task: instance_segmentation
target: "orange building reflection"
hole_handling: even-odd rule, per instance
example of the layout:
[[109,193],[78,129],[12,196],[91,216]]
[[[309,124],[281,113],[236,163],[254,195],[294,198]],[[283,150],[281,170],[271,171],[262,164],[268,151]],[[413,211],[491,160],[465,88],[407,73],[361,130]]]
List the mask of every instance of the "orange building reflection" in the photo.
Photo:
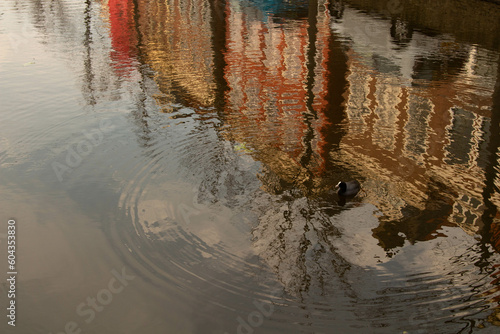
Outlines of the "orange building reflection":
[[[301,187],[304,182],[318,186],[325,171],[326,158],[323,146],[328,146],[321,137],[324,130],[330,126],[329,117],[328,85],[333,78],[329,77],[328,65],[331,55],[329,48],[331,33],[327,14],[291,20],[284,23],[273,22],[271,16],[261,19],[254,13],[227,6],[227,50],[224,56],[226,65],[225,76],[229,89],[226,95],[227,138],[240,142],[245,142],[255,150],[256,157],[287,181]],[[314,20],[314,28],[311,28],[310,20]]]

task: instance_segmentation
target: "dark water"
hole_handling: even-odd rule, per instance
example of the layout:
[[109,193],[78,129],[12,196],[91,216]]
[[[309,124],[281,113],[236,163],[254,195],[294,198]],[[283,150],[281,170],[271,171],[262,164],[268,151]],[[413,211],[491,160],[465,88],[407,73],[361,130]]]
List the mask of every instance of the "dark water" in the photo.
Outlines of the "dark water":
[[[500,191],[499,164],[500,124],[500,6],[491,1],[273,1],[267,0],[229,1],[207,0],[175,1],[23,1],[7,0],[0,2],[0,197],[1,209],[2,333],[496,333],[500,324]],[[16,297],[9,297],[7,240],[9,219],[16,220]],[[340,180],[359,179],[363,188],[356,197],[340,200],[332,189]],[[8,325],[8,302],[16,301],[16,327]]]

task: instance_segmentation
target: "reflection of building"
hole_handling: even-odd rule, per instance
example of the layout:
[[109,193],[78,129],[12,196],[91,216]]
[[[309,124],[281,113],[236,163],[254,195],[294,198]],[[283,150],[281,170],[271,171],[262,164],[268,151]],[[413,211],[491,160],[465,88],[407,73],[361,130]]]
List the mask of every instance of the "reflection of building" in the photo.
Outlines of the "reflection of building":
[[[213,105],[214,95],[214,84],[212,74],[212,37],[210,33],[211,11],[205,0],[159,2],[155,1],[107,0],[109,10],[110,32],[112,48],[110,55],[114,67],[119,75],[127,76],[136,62],[144,62],[152,71],[155,82],[162,93],[154,95],[158,104],[168,111],[173,101],[181,99],[183,103],[207,107]],[[144,68],[140,71],[143,75],[148,71]]]
[[139,22],[136,23],[141,34],[141,60],[150,66],[154,73],[155,81],[162,93],[155,96],[159,105],[168,110],[168,104],[180,99],[185,104],[206,107],[211,106],[214,101],[215,86],[212,74],[213,60],[211,28],[211,14],[210,9],[205,0],[191,0],[189,1],[169,1],[165,2],[149,1],[142,1],[138,2],[137,14]]
[[[404,204],[424,211],[429,199],[425,194],[432,180],[437,177],[445,181],[436,192],[447,193],[454,203],[449,219],[471,233],[477,232],[480,224],[482,196],[484,184],[484,158],[490,154],[487,150],[492,102],[491,95],[483,95],[481,91],[491,91],[497,77],[491,76],[487,80],[474,74],[481,68],[477,61],[479,52],[485,52],[474,47],[464,50],[454,41],[433,38],[414,32],[410,41],[402,49],[391,46],[391,23],[373,19],[346,7],[344,13],[345,20],[333,25],[333,29],[352,41],[348,82],[350,86],[346,110],[352,130],[343,139],[344,148],[356,156],[363,156],[362,173],[384,183],[392,179],[394,196],[403,199]],[[378,193],[369,194],[374,202],[384,205]],[[400,210],[396,216],[387,217],[391,220],[403,218]],[[394,181],[399,182],[402,187],[394,187]],[[368,37],[363,31],[373,31]],[[390,171],[388,175],[383,175],[382,170]],[[448,74],[448,69],[456,72]],[[495,68],[490,73],[497,73]]]
[[134,9],[133,0],[109,0],[108,3],[109,10],[110,32],[112,50],[111,51],[111,57],[112,63],[119,75],[127,75],[133,66],[136,55],[136,49],[137,43],[133,18]]
[[498,49],[498,35],[496,32],[500,31],[500,6],[491,3],[499,0],[452,0],[436,2],[432,0],[411,1],[403,0],[379,0],[375,1],[355,0],[330,0],[334,3],[343,3],[347,4],[352,8],[360,9],[366,13],[373,13],[378,16],[382,15],[388,17],[401,17],[411,19],[413,25],[417,26],[424,30],[445,35],[455,35],[457,40],[479,45],[492,50]]
[[[227,50],[224,58],[226,63],[225,76],[229,90],[226,95],[227,107],[227,122],[231,129],[225,133],[227,137],[240,142],[247,142],[255,151],[256,158],[265,163],[270,170],[282,177],[284,182],[301,187],[306,183],[320,186],[326,167],[328,145],[323,137],[324,131],[328,132],[332,124],[331,118],[333,97],[329,95],[329,87],[334,81],[339,84],[340,90],[344,90],[345,72],[336,78],[329,70],[332,56],[340,55],[339,64],[344,67],[341,49],[331,51],[331,31],[329,27],[329,19],[324,10],[324,6],[319,6],[323,13],[312,12],[308,16],[282,22],[277,18],[287,12],[272,13],[267,16],[261,13],[231,6],[227,10],[228,33]],[[306,16],[308,11],[304,10]]]

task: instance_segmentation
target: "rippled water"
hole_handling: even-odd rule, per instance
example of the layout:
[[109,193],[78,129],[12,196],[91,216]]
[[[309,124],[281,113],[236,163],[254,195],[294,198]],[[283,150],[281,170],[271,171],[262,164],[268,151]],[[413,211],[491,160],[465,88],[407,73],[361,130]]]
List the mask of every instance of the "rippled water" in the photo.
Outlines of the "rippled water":
[[[144,1],[122,0],[94,1],[6,1],[0,3],[0,201],[4,231],[0,231],[1,265],[7,279],[7,220],[17,220],[17,316],[15,328],[2,319],[2,333],[492,333],[500,326],[499,292],[500,262],[499,168],[500,120],[500,6],[493,1],[347,1]],[[356,197],[339,198],[333,189],[340,180],[358,179],[363,187]],[[1,295],[7,296],[9,288],[4,278]]]

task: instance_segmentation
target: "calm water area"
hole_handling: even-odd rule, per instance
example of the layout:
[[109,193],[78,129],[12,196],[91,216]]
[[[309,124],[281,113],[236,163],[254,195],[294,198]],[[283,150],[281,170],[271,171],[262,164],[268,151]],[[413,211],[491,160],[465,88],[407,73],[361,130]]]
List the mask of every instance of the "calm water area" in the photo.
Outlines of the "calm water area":
[[[0,11],[0,332],[25,334],[132,333],[150,334],[355,333],[500,333],[500,3],[492,0],[372,0],[85,0],[1,0]],[[338,197],[335,184],[358,179],[362,189],[355,197]]]

